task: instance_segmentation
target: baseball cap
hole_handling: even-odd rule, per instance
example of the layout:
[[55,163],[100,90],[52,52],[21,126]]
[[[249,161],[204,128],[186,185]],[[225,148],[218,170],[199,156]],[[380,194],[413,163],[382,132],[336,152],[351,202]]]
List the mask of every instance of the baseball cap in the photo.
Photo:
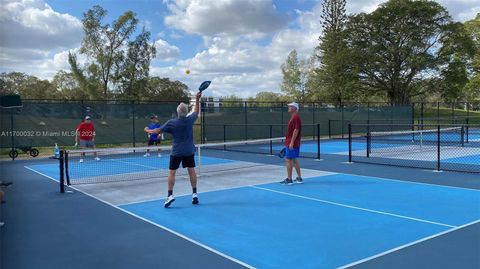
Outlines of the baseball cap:
[[287,106],[291,106],[296,108],[297,112],[299,110],[299,106],[298,103],[294,102],[287,104]]
[[86,117],[85,115],[85,120],[90,120],[91,118],[91,117],[87,115]]
[[150,119],[154,119],[158,118],[157,115],[153,114],[151,116],[150,114]]

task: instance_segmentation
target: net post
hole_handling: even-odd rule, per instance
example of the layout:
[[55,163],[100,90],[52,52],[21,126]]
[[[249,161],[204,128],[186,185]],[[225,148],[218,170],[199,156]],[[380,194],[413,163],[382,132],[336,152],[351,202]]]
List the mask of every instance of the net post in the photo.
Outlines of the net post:
[[64,169],[64,150],[60,150],[59,155],[59,165],[60,177],[59,181],[60,185],[60,193],[64,193],[65,191],[65,186]]
[[317,124],[317,129],[316,127],[317,131],[317,160],[320,160],[321,159],[320,156],[321,158],[320,153],[320,124]]
[[66,181],[68,186],[71,185],[69,174],[69,164],[68,151],[65,150],[64,152],[64,156],[62,157],[64,157],[65,177]]
[[440,148],[441,142],[441,138],[440,131],[441,133],[440,126],[441,125],[437,125],[437,171],[440,171],[441,164],[440,163],[440,156],[441,152]]
[[461,146],[464,147],[465,145],[464,146],[465,134],[465,127],[463,124],[461,127],[461,132],[460,136],[461,142]]
[[349,163],[352,163],[352,127],[350,123],[348,125],[348,140],[349,156]]

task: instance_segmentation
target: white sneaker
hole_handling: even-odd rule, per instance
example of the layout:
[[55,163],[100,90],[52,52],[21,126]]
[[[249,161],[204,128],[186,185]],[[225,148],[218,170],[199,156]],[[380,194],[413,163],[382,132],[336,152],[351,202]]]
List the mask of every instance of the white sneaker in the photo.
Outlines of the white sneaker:
[[171,195],[167,197],[165,201],[164,206],[166,208],[170,206],[175,200],[174,196],[172,195]]
[[100,158],[99,157],[95,157],[96,162],[97,161],[100,161]]
[[82,159],[80,159],[79,162],[82,163],[85,161]]
[[144,156],[145,157],[149,157],[151,155],[149,153],[145,153]]
[[192,204],[193,204],[195,205],[199,203],[198,197],[197,193],[193,193],[192,196]]
[[158,157],[162,157],[162,153],[161,155],[159,152]]

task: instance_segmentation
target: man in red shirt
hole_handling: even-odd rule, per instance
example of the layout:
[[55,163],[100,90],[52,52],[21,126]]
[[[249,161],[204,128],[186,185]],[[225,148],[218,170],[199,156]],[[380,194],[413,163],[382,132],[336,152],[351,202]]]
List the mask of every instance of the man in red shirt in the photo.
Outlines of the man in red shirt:
[[[75,145],[76,146],[80,145],[80,147],[95,148],[95,143],[94,139],[95,135],[94,126],[91,120],[91,117],[87,115],[84,120],[78,126],[76,130]],[[82,157],[81,156],[80,162],[84,162],[83,158],[85,155],[85,153],[81,153]],[[101,159],[97,156],[96,152],[94,152],[95,160],[99,160]]]
[[301,176],[300,165],[298,159],[300,151],[301,137],[301,132],[302,122],[300,117],[298,114],[299,107],[298,103],[293,102],[288,105],[288,112],[291,113],[291,117],[287,127],[287,131],[285,139],[285,153],[287,172],[287,178],[279,183],[289,185],[294,183],[292,179],[292,169],[294,166],[297,174],[295,183],[304,183]]

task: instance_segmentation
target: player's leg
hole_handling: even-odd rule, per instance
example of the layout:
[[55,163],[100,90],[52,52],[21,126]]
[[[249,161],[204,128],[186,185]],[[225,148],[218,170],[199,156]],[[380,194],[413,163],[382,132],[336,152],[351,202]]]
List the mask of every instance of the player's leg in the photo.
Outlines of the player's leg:
[[184,157],[182,160],[182,164],[185,169],[186,167],[189,175],[190,181],[192,188],[192,204],[198,204],[199,200],[198,201],[197,186],[197,175],[195,169],[195,163],[194,154],[190,156]]
[[165,208],[169,207],[175,200],[174,196],[173,195],[173,190],[175,183],[175,179],[176,171],[179,167],[181,160],[181,158],[176,156],[170,156],[169,172],[168,177],[168,193],[164,205]]

